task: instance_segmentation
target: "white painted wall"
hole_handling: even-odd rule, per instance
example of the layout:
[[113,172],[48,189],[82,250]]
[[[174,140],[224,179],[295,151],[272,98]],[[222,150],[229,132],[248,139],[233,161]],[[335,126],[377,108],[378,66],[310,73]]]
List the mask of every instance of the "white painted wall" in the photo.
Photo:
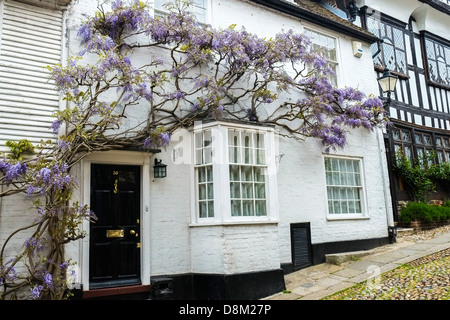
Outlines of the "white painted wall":
[[[171,159],[171,153],[178,141],[173,142],[166,150],[156,155],[142,155],[142,160],[136,160],[134,155],[119,153],[103,158],[109,161],[147,163],[145,173],[149,184],[144,191],[141,207],[144,218],[142,255],[143,267],[143,281],[147,284],[150,275],[174,274],[190,272],[227,274],[278,269],[281,263],[291,263],[290,223],[311,222],[312,244],[328,242],[387,237],[387,217],[391,213],[385,193],[385,182],[380,159],[384,159],[384,145],[378,141],[376,134],[358,130],[350,135],[348,148],[339,152],[340,155],[361,157],[364,164],[368,214],[368,219],[332,221],[327,220],[325,176],[321,143],[312,139],[302,143],[280,137],[279,155],[284,155],[279,165],[278,178],[279,223],[200,226],[191,226],[193,193],[191,180],[193,170],[190,163],[174,163]],[[216,27],[225,28],[231,24],[244,25],[248,31],[269,37],[284,29],[294,28],[298,32],[307,24],[262,8],[247,1],[213,1],[212,3],[211,23]],[[353,57],[351,37],[337,35],[333,30],[316,29],[338,37],[339,47],[339,75],[340,86],[354,86],[369,94],[378,92],[368,44],[363,44],[364,54],[360,59]],[[75,28],[84,18],[83,13],[93,14],[97,2],[88,0],[78,0],[69,8],[67,26],[68,56],[79,51]],[[22,210],[7,199],[1,203],[0,229],[2,236],[15,225],[21,225]],[[89,237],[68,247],[68,255],[79,263],[84,284],[87,283],[88,256],[87,252]],[[168,178],[155,180],[151,171],[155,156],[168,165]],[[82,187],[76,198],[86,201],[89,176],[82,165],[79,172]],[[102,161],[97,154],[90,161]],[[311,29],[315,26],[308,24]],[[149,212],[145,209],[148,204]]]

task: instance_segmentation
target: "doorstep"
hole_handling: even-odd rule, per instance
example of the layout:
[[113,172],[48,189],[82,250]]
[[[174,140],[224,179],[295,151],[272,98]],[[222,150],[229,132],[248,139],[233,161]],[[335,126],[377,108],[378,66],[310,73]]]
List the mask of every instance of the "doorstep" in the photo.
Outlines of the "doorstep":
[[137,285],[133,286],[115,287],[110,288],[94,289],[93,290],[83,291],[82,299],[86,299],[99,298],[123,295],[134,294],[139,293],[150,292],[151,285]]

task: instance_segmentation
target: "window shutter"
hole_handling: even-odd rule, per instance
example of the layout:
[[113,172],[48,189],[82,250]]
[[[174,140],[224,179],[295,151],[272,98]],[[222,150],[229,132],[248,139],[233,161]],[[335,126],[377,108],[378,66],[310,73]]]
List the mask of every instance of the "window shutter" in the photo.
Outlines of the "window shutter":
[[53,120],[52,115],[59,107],[59,94],[55,89],[48,70],[43,67],[60,63],[61,59],[62,27],[62,12],[58,10],[52,10],[5,0],[3,10],[3,16],[1,20],[0,65],[0,151],[6,151],[5,142],[9,140],[17,141],[21,139],[28,139],[35,145],[42,139],[46,140],[55,138],[50,127]]

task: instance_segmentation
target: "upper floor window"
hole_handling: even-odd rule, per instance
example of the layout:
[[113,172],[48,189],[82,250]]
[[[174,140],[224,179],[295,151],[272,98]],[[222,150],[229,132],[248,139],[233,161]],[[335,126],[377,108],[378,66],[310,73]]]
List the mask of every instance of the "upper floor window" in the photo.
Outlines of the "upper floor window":
[[447,86],[450,86],[450,47],[438,42],[428,38],[425,38],[425,47],[427,63],[427,69],[428,79],[433,82]]
[[404,33],[402,29],[396,26],[392,25],[380,20],[379,17],[367,16],[366,22],[367,30],[371,32],[378,37],[383,40],[382,44],[380,46],[376,43],[372,44],[371,47],[372,55],[375,55],[373,59],[375,64],[393,71],[403,74],[407,74],[407,66],[405,42],[404,37]]
[[[311,41],[311,50],[321,55],[327,62],[328,67],[335,73],[328,75],[328,79],[333,86],[337,86],[337,68],[338,64],[337,57],[337,42],[336,38],[320,33],[311,30],[305,29],[305,34]],[[308,66],[309,69],[312,69],[312,66]]]
[[[191,0],[190,3],[188,10],[194,14],[198,21],[202,23],[206,23],[207,21],[207,4],[208,0]],[[167,13],[167,9],[165,5],[172,1],[164,0],[154,0],[154,5],[155,13],[161,15]]]

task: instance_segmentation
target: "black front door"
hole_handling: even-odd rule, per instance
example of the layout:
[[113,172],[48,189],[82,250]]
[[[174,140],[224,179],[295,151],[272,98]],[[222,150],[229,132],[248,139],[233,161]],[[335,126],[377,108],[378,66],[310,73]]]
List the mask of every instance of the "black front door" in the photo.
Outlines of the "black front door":
[[89,273],[90,283],[90,289],[140,284],[140,176],[140,166],[110,165],[91,164],[91,208],[99,219],[90,225],[90,244],[89,261],[90,269]]

